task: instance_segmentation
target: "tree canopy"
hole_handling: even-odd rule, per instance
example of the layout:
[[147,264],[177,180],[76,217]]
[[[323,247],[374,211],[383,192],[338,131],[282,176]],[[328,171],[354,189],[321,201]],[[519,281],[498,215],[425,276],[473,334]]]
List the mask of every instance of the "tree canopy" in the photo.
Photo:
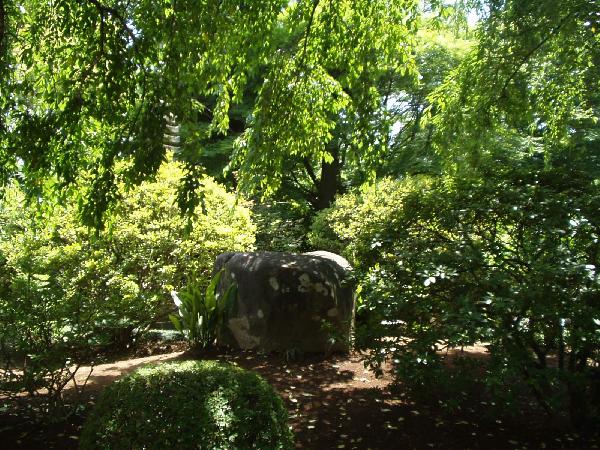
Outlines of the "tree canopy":
[[[329,146],[335,128],[351,123],[353,132],[343,136],[346,148],[354,148],[357,159],[367,157],[369,149],[383,139],[369,123],[381,109],[376,80],[388,70],[407,72],[415,70],[411,55],[414,30],[418,17],[418,1],[305,1],[293,2],[261,0],[242,2],[224,0],[147,2],[87,0],[83,2],[3,1],[2,5],[1,153],[3,177],[21,176],[30,190],[47,189],[48,176],[59,189],[72,184],[80,186],[85,221],[99,227],[104,212],[114,203],[118,181],[137,183],[155,172],[166,157],[162,139],[167,130],[166,115],[172,115],[180,125],[193,124],[201,114],[209,113],[210,125],[205,131],[208,136],[224,132],[228,127],[230,105],[240,101],[247,81],[259,69],[267,72],[237,157],[242,161],[239,178],[243,187],[270,193],[280,184],[282,159],[288,154],[332,162]],[[189,163],[182,185],[180,204],[192,211],[199,201],[194,194],[201,168]],[[287,20],[294,35],[283,49],[274,45],[275,31]]]
[[466,157],[475,163],[482,153],[490,155],[494,149],[499,149],[498,136],[510,137],[525,136],[541,151],[551,154],[581,144],[582,133],[593,140],[598,138],[589,134],[598,120],[598,89],[600,85],[600,72],[597,68],[600,55],[599,13],[597,1],[576,1],[488,2],[486,16],[477,31],[478,45],[432,97],[433,102],[441,113],[435,119],[443,141],[440,146],[455,153],[460,159]]
[[[272,31],[284,1],[255,1],[242,4],[236,1],[174,2],[138,1],[134,2],[89,0],[84,2],[52,1],[4,2],[1,93],[2,127],[2,167],[5,178],[18,171],[31,189],[40,189],[49,174],[59,186],[75,183],[83,188],[84,216],[88,223],[97,226],[101,223],[102,215],[117,195],[116,184],[120,181],[135,183],[154,173],[165,159],[163,139],[166,129],[166,115],[173,114],[181,124],[190,121],[206,106],[197,99],[207,95],[215,98],[209,133],[217,133],[227,127],[229,104],[238,98],[249,74],[269,55]],[[189,166],[187,181],[190,192],[198,183],[197,168]]]

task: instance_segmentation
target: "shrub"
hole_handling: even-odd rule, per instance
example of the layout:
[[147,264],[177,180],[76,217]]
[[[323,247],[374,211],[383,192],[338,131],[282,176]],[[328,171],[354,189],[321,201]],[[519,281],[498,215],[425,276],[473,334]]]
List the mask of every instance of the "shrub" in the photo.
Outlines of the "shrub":
[[293,448],[292,434],[287,424],[287,412],[281,399],[267,382],[256,374],[232,365],[209,361],[189,361],[180,363],[168,363],[146,367],[113,383],[104,390],[83,429],[80,446],[81,450],[102,449],[131,449],[135,448],[156,449],[174,448],[179,449],[284,449]]
[[7,371],[0,389],[5,392],[27,390],[31,392],[43,386],[58,396],[77,362],[89,362],[92,352],[103,346],[125,346],[131,344],[136,332],[144,329],[173,310],[169,292],[182,287],[187,273],[194,272],[199,286],[208,286],[215,257],[221,252],[233,250],[249,250],[253,248],[255,228],[248,208],[211,179],[205,178],[202,185],[205,213],[192,218],[190,231],[187,218],[181,216],[176,203],[178,181],[184,174],[176,164],[164,164],[155,180],[122,192],[123,198],[116,210],[106,231],[98,234],[80,224],[74,196],[71,203],[27,205],[22,192],[16,184],[6,189],[0,203],[0,360]]
[[315,217],[308,236],[309,243],[312,247],[330,251],[343,255],[356,267],[368,268],[376,263],[380,255],[380,246],[381,228],[401,211],[407,195],[426,189],[431,182],[429,178],[424,176],[416,176],[400,182],[389,178],[385,178],[370,186],[364,186],[360,192],[350,193],[338,197],[332,207],[321,211]]
[[256,240],[256,247],[262,251],[299,252],[303,252],[308,250],[306,238],[310,222],[310,210],[304,205],[293,200],[285,201],[269,201],[258,203],[253,207],[254,219],[257,225]]
[[598,367],[600,363],[600,280],[598,276],[599,184],[571,161],[551,167],[538,159],[525,156],[505,165],[491,164],[471,173],[425,180],[383,181],[357,195],[343,197],[318,220],[315,233],[330,240],[334,236],[360,274],[361,301],[357,313],[357,342],[371,349],[370,362],[376,369],[385,358],[391,358],[403,379],[428,389],[440,376],[431,376],[444,367],[440,351],[483,342],[489,347],[490,356],[482,376],[489,389],[517,411],[526,391],[550,414],[559,416],[569,412],[573,423],[580,425],[598,416]]

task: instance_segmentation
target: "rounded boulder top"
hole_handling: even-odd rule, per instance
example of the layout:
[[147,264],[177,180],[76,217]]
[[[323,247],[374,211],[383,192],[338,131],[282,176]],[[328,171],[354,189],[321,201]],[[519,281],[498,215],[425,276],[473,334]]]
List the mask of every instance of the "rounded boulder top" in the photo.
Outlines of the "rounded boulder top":
[[346,276],[352,270],[350,265],[343,257],[329,252],[319,251],[301,254],[273,252],[240,253],[230,252],[219,255],[215,263],[215,271],[224,270],[224,275],[219,289],[223,291],[233,283],[237,283],[237,298],[230,314],[226,321],[226,328],[219,340],[221,344],[226,344],[245,349],[258,349],[268,351],[288,351],[315,352],[348,351],[354,315],[354,290]]

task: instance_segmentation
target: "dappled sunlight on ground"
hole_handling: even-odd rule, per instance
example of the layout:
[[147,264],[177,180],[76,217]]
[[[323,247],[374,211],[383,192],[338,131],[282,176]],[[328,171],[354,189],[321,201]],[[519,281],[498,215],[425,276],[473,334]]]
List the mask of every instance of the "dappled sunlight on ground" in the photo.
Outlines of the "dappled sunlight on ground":
[[[81,385],[87,382],[87,387],[91,389],[97,389],[102,387],[113,381],[117,378],[150,363],[157,363],[171,361],[181,357],[184,352],[175,352],[171,353],[122,360],[104,364],[100,364],[92,367],[86,366],[79,368],[75,378],[78,385]],[[69,389],[75,387],[71,382],[67,387],[67,394]]]
[[[401,385],[394,385],[388,366],[384,366],[384,375],[378,378],[365,367],[360,354],[321,356],[306,356],[289,362],[281,355],[272,354],[268,355],[247,351],[205,353],[204,358],[231,362],[245,368],[257,371],[269,381],[281,395],[290,415],[290,423],[296,436],[296,447],[306,449],[430,449],[531,449],[548,448],[567,449],[599,448],[595,441],[564,432],[547,424],[539,417],[528,417],[526,421],[516,418],[499,417],[484,398],[471,398],[468,404],[458,406],[452,411],[442,410],[434,404],[417,400]],[[77,436],[83,420],[83,416],[62,429],[51,426],[32,428],[28,423],[21,423],[13,416],[13,430],[0,428],[0,443],[15,435],[21,438],[16,448],[46,449],[50,448],[77,449]],[[199,357],[189,352],[176,351],[168,353],[120,360],[95,366],[89,378],[85,394],[88,405],[92,405],[99,390],[117,378],[146,364],[197,358]],[[460,355],[478,358],[487,358],[484,346],[463,349]],[[76,377],[80,385],[85,379],[91,369],[83,367]]]

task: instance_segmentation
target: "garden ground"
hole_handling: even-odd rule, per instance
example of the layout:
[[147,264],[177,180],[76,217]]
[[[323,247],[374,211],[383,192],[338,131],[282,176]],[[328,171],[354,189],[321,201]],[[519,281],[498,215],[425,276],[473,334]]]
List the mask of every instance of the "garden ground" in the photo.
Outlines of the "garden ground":
[[[489,402],[483,398],[475,399],[451,412],[442,410],[431,403],[414,400],[402,386],[394,386],[388,370],[379,379],[365,368],[359,353],[353,353],[347,356],[335,355],[328,358],[312,357],[290,362],[278,355],[265,355],[248,352],[231,352],[210,355],[210,358],[233,362],[262,374],[281,394],[290,413],[291,423],[296,436],[296,447],[306,449],[427,449],[431,448],[452,449],[515,449],[566,448],[571,449],[600,448],[598,439],[565,432],[547,424],[539,413],[533,412],[510,418],[500,417],[491,411]],[[0,410],[0,441],[2,448],[47,449],[52,448],[69,449],[78,447],[78,437],[85,415],[85,407],[65,423],[50,425],[34,422],[35,410],[27,399],[20,399],[17,411],[6,403]],[[191,356],[170,346],[157,349],[169,352],[141,357],[135,356],[96,366],[90,375],[82,404],[92,405],[99,391],[119,376],[145,364],[163,361],[187,359]],[[471,348],[468,354],[477,358],[486,357],[483,348]],[[80,381],[86,378],[89,372],[84,369],[79,372]]]

